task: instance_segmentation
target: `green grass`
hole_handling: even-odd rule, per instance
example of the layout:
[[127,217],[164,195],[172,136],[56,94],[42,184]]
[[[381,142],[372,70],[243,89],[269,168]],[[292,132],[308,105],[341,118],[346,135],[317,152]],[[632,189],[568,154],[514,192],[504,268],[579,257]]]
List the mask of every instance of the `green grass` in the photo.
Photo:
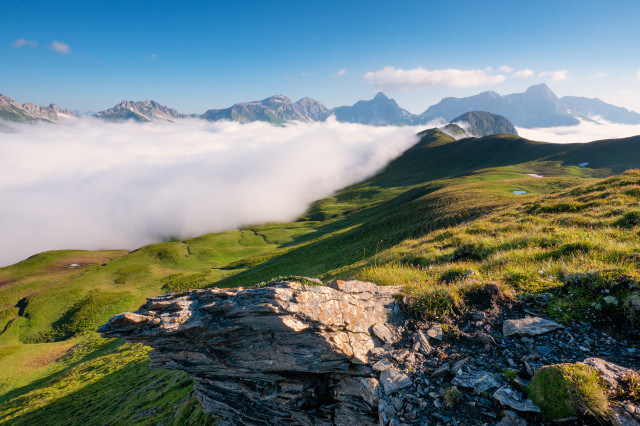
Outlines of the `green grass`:
[[[437,130],[424,132],[421,141],[375,176],[316,202],[296,222],[261,225],[188,239],[149,245],[134,251],[59,251],[42,253],[0,270],[0,420],[13,424],[64,423],[65,419],[79,423],[211,423],[194,400],[190,378],[173,372],[149,370],[145,348],[90,337],[97,326],[118,312],[136,310],[147,297],[201,287],[248,286],[283,276],[363,279],[386,285],[403,285],[417,313],[434,317],[463,313],[489,284],[509,297],[536,298],[541,292],[554,294],[544,309],[563,321],[614,318],[640,324],[640,306],[637,289],[640,255],[638,220],[640,208],[640,178],[637,173],[602,179],[629,166],[640,167],[636,138],[587,144],[550,145],[509,136],[455,140]],[[586,160],[598,167],[581,169],[575,165]],[[527,190],[526,195],[514,195],[513,187]],[[543,179],[528,177],[527,173],[543,174]]]
[[592,367],[581,364],[559,364],[542,367],[538,370],[532,379],[530,387],[530,398],[538,405],[549,420],[557,420],[575,416],[590,418],[599,422],[606,420],[611,411],[605,386],[600,377],[598,371]]
[[390,285],[404,285],[413,300],[416,308],[431,316],[462,312],[466,309],[465,294],[478,288],[479,282],[496,284],[509,294],[524,298],[535,298],[537,294],[550,292],[553,296],[544,308],[549,314],[565,322],[572,320],[638,321],[633,298],[640,288],[640,240],[638,234],[640,227],[627,225],[628,210],[638,207],[638,199],[628,195],[629,189],[640,186],[640,173],[630,172],[621,176],[581,186],[549,196],[492,213],[473,222],[426,234],[418,239],[408,239],[350,267],[345,271],[349,276]]

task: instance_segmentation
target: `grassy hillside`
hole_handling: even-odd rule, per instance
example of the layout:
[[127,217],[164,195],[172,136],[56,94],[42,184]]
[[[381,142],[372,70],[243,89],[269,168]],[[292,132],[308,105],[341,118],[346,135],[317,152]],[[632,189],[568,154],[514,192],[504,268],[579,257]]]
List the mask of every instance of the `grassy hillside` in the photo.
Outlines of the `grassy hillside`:
[[[282,275],[305,275],[323,278],[354,277],[386,284],[403,283],[417,310],[429,316],[464,312],[466,299],[480,284],[491,283],[525,298],[548,292],[560,294],[569,287],[607,289],[619,300],[617,315],[625,316],[624,304],[631,291],[620,282],[635,284],[637,244],[636,223],[640,177],[634,173],[603,180],[606,176],[640,166],[640,138],[579,144],[556,145],[530,141],[512,135],[456,140],[437,130],[423,132],[421,141],[374,177],[316,202],[297,222],[264,225],[142,247],[135,251],[59,251],[42,253],[0,271],[0,420],[14,424],[53,423],[208,423],[214,420],[197,409],[189,378],[174,372],[148,370],[145,348],[96,338],[92,330],[116,313],[136,309],[149,296],[196,287],[250,285]],[[572,297],[555,298],[548,311],[564,320],[590,318],[597,314],[612,315],[602,293],[597,312],[585,305],[588,296],[572,290]],[[574,301],[581,309],[565,310]],[[576,166],[589,161],[587,169]]]

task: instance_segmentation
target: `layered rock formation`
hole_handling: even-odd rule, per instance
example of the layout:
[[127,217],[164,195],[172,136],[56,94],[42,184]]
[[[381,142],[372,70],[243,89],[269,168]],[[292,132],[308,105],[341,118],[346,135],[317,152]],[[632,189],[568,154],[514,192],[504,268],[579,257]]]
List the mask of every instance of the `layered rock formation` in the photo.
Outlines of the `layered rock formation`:
[[395,297],[400,290],[396,287],[380,287],[371,283],[352,281],[337,281],[321,287],[287,280],[259,288],[212,289],[198,290],[152,298],[135,313],[118,314],[99,329],[103,337],[120,337],[129,342],[142,342],[153,347],[150,357],[152,368],[180,369],[194,377],[196,390],[205,410],[218,416],[230,424],[378,424],[378,388],[383,387],[388,394],[412,384],[407,376],[393,368],[385,370],[382,386],[378,386],[378,371],[370,366],[370,356],[386,344],[387,348],[399,338],[398,325],[403,323],[403,315]]

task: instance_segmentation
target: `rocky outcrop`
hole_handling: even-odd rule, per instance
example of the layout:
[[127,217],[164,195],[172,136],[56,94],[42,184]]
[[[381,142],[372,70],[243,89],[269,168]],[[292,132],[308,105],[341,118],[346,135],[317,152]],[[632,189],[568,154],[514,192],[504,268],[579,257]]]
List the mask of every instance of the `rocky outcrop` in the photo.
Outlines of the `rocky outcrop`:
[[629,375],[636,377],[640,356],[626,341],[614,341],[606,332],[586,324],[561,326],[542,317],[528,316],[530,306],[512,302],[490,289],[474,310],[452,320],[425,321],[405,314],[398,287],[380,287],[369,282],[337,281],[326,285],[309,279],[276,282],[263,287],[197,290],[151,298],[137,312],[118,314],[99,329],[103,337],[121,337],[130,342],[142,342],[155,348],[150,355],[151,367],[183,370],[193,377],[197,394],[205,411],[220,417],[223,425],[252,424],[422,425],[436,423],[477,425],[494,424],[509,425],[546,424],[539,407],[527,398],[526,388],[538,369],[552,364],[584,362],[600,370],[615,392],[614,424],[636,425],[640,412],[635,399],[629,397]]
[[153,347],[150,357],[152,367],[184,370],[194,378],[196,390],[205,410],[233,424],[378,424],[378,394],[383,390],[390,394],[412,385],[411,380],[402,372],[394,368],[386,370],[380,384],[379,372],[371,367],[372,356],[399,339],[403,315],[395,297],[400,290],[396,287],[380,287],[371,283],[355,281],[337,281],[324,286],[285,281],[258,288],[206,289],[151,298],[135,313],[125,313],[115,316],[99,329],[103,337],[121,337],[130,342],[142,342]]

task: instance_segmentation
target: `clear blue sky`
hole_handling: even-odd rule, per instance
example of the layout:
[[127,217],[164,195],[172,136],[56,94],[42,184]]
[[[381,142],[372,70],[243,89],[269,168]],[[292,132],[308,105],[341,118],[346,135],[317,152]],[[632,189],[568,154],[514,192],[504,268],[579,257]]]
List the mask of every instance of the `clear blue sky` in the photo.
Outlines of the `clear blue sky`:
[[557,94],[595,97],[640,111],[640,1],[533,1],[302,1],[68,1],[2,0],[0,4],[0,91],[21,102],[54,103],[67,109],[104,110],[122,100],[152,99],[189,114],[281,93],[295,100],[308,95],[332,107],[370,98],[380,89],[416,114],[446,96],[465,96],[491,89],[503,94],[524,90],[532,84],[547,83]]

